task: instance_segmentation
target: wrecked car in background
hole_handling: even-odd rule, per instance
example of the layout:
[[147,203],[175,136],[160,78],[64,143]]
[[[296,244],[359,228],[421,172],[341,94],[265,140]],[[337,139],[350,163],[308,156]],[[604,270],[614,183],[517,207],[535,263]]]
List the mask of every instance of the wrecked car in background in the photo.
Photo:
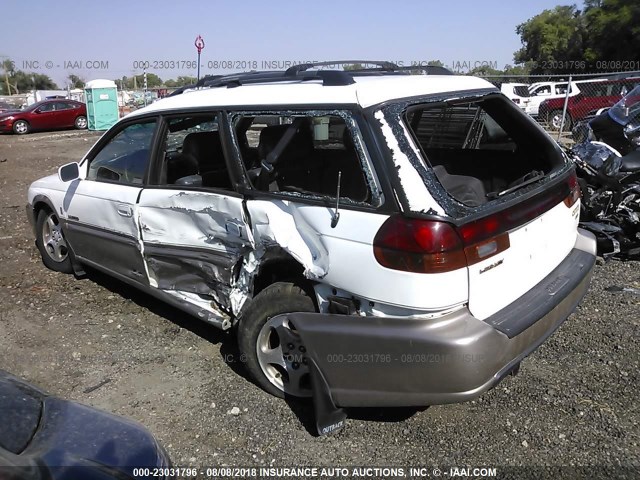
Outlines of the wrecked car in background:
[[622,258],[640,258],[640,86],[637,86],[611,108],[589,120],[579,123],[573,130],[573,136],[576,143],[572,150],[576,164],[583,194],[581,208],[581,225],[595,234],[598,240],[598,251],[603,257],[616,256]]
[[57,271],[81,273],[84,265],[100,269],[223,330],[236,326],[239,348],[256,383],[275,396],[307,397],[321,390],[337,406],[415,406],[471,400],[496,385],[563,323],[587,291],[595,258],[594,236],[578,228],[580,193],[573,164],[541,128],[491,84],[478,78],[448,75],[408,75],[388,64],[361,71],[317,70],[311,64],[295,66],[284,72],[257,72],[219,77],[128,115],[104,135],[79,163],[68,164],[53,175],[34,182],[29,189],[27,209],[45,265]]

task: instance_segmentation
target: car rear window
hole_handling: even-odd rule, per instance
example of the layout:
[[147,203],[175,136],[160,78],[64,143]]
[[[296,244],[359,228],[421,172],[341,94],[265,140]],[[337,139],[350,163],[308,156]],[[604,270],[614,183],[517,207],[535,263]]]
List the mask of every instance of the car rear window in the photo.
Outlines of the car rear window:
[[498,95],[489,95],[479,99],[453,101],[435,104],[414,105],[406,111],[405,121],[410,130],[426,164],[431,166],[446,190],[457,200],[469,206],[477,206],[485,203],[507,189],[532,177],[545,175],[564,164],[561,153],[550,138],[532,121],[506,98]]

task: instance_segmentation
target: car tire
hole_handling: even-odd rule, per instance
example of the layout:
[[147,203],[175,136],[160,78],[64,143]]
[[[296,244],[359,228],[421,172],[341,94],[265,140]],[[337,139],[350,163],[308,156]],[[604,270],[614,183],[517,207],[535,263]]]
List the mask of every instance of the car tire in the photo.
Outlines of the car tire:
[[283,323],[273,318],[283,313],[298,312],[316,312],[314,301],[302,288],[290,282],[278,282],[267,287],[255,297],[240,318],[238,329],[238,344],[241,355],[240,359],[244,362],[246,368],[257,384],[267,392],[282,399],[286,396],[302,398],[311,396],[310,379],[306,356],[306,350],[292,322]]
[[41,209],[38,214],[36,224],[36,245],[41,255],[44,265],[51,270],[63,273],[73,273],[73,267],[71,257],[71,252],[67,244],[57,215],[49,209]]
[[75,121],[75,125],[74,123],[76,129],[86,129],[88,124],[87,122],[87,118],[84,116],[78,116]]
[[13,132],[16,134],[20,135],[29,133],[30,129],[30,126],[28,122],[24,120],[18,120],[14,122],[13,127]]
[[[551,127],[555,130],[559,130],[562,123],[562,110],[555,110],[549,113],[548,122]],[[564,126],[563,127],[563,131],[570,131],[572,126],[572,120],[570,114],[567,112],[565,116]]]

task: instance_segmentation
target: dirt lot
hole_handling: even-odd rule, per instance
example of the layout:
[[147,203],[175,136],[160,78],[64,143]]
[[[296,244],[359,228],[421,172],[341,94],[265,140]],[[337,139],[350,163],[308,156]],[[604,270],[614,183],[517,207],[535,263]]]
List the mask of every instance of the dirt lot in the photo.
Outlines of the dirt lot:
[[[313,436],[313,416],[309,405],[290,404],[267,395],[246,378],[232,337],[96,272],[83,279],[51,272],[42,265],[24,211],[28,184],[66,162],[80,159],[98,135],[88,132],[62,132],[0,137],[0,368],[32,381],[51,393],[136,419],[149,428],[167,448],[175,464],[189,466],[327,465],[332,466],[372,465],[483,466],[585,465],[640,466],[639,388],[640,375],[640,295],[606,290],[610,286],[640,287],[640,263],[611,262],[597,266],[592,288],[580,307],[554,336],[522,364],[521,372],[474,402],[418,410],[352,410],[346,428],[336,435],[320,438]],[[239,416],[227,413],[234,407],[240,408]],[[94,390],[87,390],[106,380],[106,384]]]

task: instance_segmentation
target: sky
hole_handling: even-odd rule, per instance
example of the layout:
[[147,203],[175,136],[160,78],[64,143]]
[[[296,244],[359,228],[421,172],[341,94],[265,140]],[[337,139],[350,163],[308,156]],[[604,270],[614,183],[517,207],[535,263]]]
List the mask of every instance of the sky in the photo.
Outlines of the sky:
[[513,54],[521,45],[516,26],[546,9],[568,3],[561,0],[532,0],[525,2],[491,0],[355,1],[347,0],[297,1],[285,0],[259,1],[199,0],[172,1],[120,0],[85,2],[58,0],[54,1],[3,2],[2,11],[3,20],[0,30],[0,60],[12,59],[16,69],[49,75],[61,87],[70,73],[87,80],[101,78],[115,79],[142,73],[146,64],[148,73],[155,73],[164,80],[183,75],[197,76],[196,36],[201,35],[206,43],[200,58],[201,75],[286,67],[288,62],[352,59],[390,60],[405,65],[425,63],[430,60],[440,60],[454,70],[465,71],[482,64],[500,68],[513,63]]

